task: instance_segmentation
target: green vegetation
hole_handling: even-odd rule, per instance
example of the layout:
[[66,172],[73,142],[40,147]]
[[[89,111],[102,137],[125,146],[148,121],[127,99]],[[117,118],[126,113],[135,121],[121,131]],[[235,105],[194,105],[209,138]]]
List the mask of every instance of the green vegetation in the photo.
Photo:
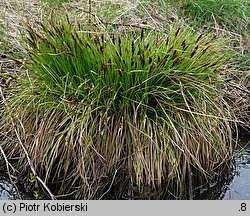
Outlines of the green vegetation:
[[68,2],[71,0],[41,0],[41,2],[43,2],[53,4],[59,4],[64,2]]
[[250,24],[250,2],[247,0],[209,0],[205,1],[201,0],[185,0],[183,1],[179,1],[181,8],[180,12],[184,12],[187,17],[189,17],[191,24],[199,28],[217,28],[217,31],[221,29],[226,30],[233,31],[237,33],[244,33],[249,34]]
[[[249,18],[248,3],[243,0],[236,9],[236,1],[152,1],[144,0],[128,4],[118,1],[92,1],[91,5],[81,2],[67,2],[64,6],[67,11],[52,2],[41,1],[38,9],[31,6],[39,19],[27,16],[26,21],[22,23],[22,34],[16,34],[15,40],[20,42],[15,48],[22,61],[18,60],[19,74],[13,83],[4,90],[1,111],[1,145],[8,160],[19,172],[19,177],[36,196],[44,193],[49,196],[51,192],[58,197],[80,199],[153,199],[158,198],[179,199],[192,198],[195,189],[221,176],[224,170],[228,168],[235,146],[232,135],[234,129],[235,114],[249,118],[247,114],[249,105],[243,101],[239,110],[236,106],[236,93],[227,92],[232,88],[232,80],[230,76],[240,77],[243,81],[242,70],[247,70],[249,56],[247,47]],[[212,27],[216,24],[223,33],[223,37]],[[10,23],[9,27],[3,25],[3,29],[14,30]],[[245,89],[244,101],[248,97]],[[237,54],[239,50],[243,51],[241,55]],[[236,30],[235,25],[242,26]],[[196,26],[195,30],[189,26]]]

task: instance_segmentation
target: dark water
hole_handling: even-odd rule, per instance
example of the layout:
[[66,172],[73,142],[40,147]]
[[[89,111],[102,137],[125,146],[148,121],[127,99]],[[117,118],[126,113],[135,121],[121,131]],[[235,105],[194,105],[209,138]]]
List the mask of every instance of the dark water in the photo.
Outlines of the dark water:
[[[233,172],[229,174],[227,179],[224,179],[220,182],[212,182],[206,187],[200,189],[199,194],[196,198],[197,199],[216,200],[220,199],[227,200],[250,200],[250,134],[245,134],[239,138],[239,145],[238,149],[235,154],[235,168]],[[25,193],[19,191],[17,192],[16,188],[11,184],[7,177],[0,174],[0,200],[30,199],[34,199]]]
[[200,189],[194,199],[201,200],[250,200],[250,133],[244,133],[239,137],[238,142],[238,147],[235,153],[234,162],[234,168],[231,173],[226,173],[223,179],[218,181],[212,182],[207,186]]
[[240,144],[239,149],[236,153],[236,169],[234,172],[234,176],[232,180],[228,186],[227,184],[227,190],[223,193],[222,194],[222,199],[225,200],[250,200],[250,135],[242,137],[241,137],[239,141]]

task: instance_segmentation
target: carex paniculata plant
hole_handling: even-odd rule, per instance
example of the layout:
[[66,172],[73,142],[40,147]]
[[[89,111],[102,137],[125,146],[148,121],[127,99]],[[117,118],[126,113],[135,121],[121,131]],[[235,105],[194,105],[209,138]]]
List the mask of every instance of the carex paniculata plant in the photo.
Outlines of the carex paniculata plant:
[[14,161],[22,179],[27,179],[30,171],[29,165],[15,137],[13,123],[18,130],[23,143],[39,175],[55,194],[67,194],[76,199],[160,198],[168,197],[173,198],[184,198],[187,191],[191,197],[192,189],[221,174],[223,165],[231,156],[233,148],[230,124],[231,114],[218,87],[223,83],[222,74],[227,72],[227,62],[232,54],[228,49],[225,42],[211,35],[207,36],[185,27],[177,27],[165,32],[140,28],[133,28],[110,30],[100,24],[90,26],[64,19],[58,20],[52,18],[46,21],[38,22],[36,28],[27,23],[24,38],[27,59],[26,61],[27,73],[9,93],[3,115],[2,130],[5,134],[2,145],[8,153],[8,157]]

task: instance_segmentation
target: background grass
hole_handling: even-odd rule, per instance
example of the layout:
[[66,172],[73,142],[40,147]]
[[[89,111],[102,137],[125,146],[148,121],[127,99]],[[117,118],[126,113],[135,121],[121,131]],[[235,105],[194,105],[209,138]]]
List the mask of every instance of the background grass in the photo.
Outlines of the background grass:
[[221,28],[239,33],[249,33],[249,25],[250,9],[250,5],[249,1],[243,0],[238,1],[232,0],[210,0],[206,1],[198,0],[188,0],[184,1],[177,1],[181,6],[180,12],[182,12],[191,20],[189,21],[199,28]]

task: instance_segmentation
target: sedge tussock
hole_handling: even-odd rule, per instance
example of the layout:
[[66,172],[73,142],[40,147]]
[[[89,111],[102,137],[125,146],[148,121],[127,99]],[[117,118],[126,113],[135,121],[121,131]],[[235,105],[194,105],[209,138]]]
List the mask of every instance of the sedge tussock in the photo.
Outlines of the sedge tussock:
[[3,138],[2,145],[8,156],[20,170],[20,178],[27,181],[30,171],[27,163],[19,148],[13,129],[13,122],[18,129],[23,143],[33,162],[37,172],[50,187],[55,195],[69,194],[76,199],[125,199],[177,198],[192,197],[192,189],[219,175],[232,155],[234,149],[230,127],[231,113],[228,109],[219,88],[224,83],[220,75],[228,70],[225,66],[232,55],[225,42],[217,38],[199,34],[188,28],[178,26],[169,31],[162,32],[140,28],[120,32],[100,26],[82,25],[67,18],[58,20],[53,18],[37,23],[36,29],[27,22],[24,40],[27,58],[28,75],[19,80],[16,86],[10,91],[2,113],[1,133]]

